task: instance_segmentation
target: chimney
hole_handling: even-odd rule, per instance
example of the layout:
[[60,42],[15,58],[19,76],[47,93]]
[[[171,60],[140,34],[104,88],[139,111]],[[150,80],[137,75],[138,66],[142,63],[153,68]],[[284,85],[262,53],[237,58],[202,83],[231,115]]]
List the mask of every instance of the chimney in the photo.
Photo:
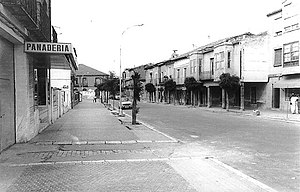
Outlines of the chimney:
[[173,50],[173,52],[171,56],[171,59],[174,58],[178,57],[178,54],[175,52],[179,50]]

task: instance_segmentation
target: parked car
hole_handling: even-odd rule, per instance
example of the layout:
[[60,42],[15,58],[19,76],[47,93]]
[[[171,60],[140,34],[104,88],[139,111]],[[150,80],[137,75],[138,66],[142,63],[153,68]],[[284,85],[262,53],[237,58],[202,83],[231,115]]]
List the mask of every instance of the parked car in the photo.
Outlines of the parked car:
[[124,109],[132,109],[132,102],[128,100],[129,101],[122,101],[121,104],[121,108]]

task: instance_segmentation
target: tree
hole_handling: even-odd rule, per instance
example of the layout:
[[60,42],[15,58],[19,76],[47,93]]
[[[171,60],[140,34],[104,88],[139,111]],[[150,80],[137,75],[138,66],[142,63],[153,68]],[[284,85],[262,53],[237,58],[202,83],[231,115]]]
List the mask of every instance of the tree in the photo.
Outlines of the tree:
[[197,81],[196,80],[194,77],[188,77],[186,78],[185,79],[184,84],[186,88],[188,93],[190,93],[191,99],[191,104],[192,102],[192,98],[194,89],[195,90],[200,89],[200,88],[202,85],[203,84]]
[[134,71],[134,73],[131,77],[133,81],[133,95],[132,112],[132,124],[135,125],[136,123],[136,115],[138,111],[137,106],[137,101],[140,101],[140,93],[142,89],[140,79],[140,74],[138,72]]
[[101,91],[105,91],[109,92],[112,97],[115,98],[115,96],[119,89],[119,80],[115,75],[115,73],[110,71],[110,74],[108,79],[104,80],[104,82],[100,84],[97,85],[97,89],[99,89]]
[[225,73],[221,74],[219,78],[220,78],[219,86],[223,89],[225,90],[226,96],[226,110],[229,110],[229,96],[235,92],[240,86],[240,80],[238,76],[234,75],[231,76],[229,73]]
[[152,95],[154,91],[155,93],[155,89],[156,90],[154,85],[151,83],[147,83],[145,86],[145,90],[150,93],[149,96],[149,100],[152,101]]
[[176,90],[176,83],[177,82],[173,81],[173,79],[169,79],[165,81],[164,84],[165,90],[168,94],[168,99],[170,104],[170,93]]

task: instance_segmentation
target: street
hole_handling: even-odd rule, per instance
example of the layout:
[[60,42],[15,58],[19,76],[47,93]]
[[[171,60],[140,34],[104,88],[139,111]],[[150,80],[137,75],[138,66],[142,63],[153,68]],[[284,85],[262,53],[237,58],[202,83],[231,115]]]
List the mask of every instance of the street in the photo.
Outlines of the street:
[[140,111],[137,118],[140,123],[136,125],[131,124],[131,110],[123,110],[128,116],[120,117],[117,110],[112,109],[112,105],[91,102],[93,100],[84,100],[74,108],[27,143],[16,144],[0,154],[0,191],[166,191],[201,191],[208,192],[241,191],[294,192],[299,191],[299,126],[296,122],[290,123],[244,115],[223,111],[216,112],[208,111],[203,108],[147,103],[139,103]]
[[[215,113],[195,108],[162,104],[144,103],[139,103],[140,111],[138,115],[138,119],[154,127],[160,131],[187,143],[196,143],[203,147],[208,156],[212,156],[225,163],[262,182],[280,191],[298,191],[300,188],[300,170],[299,166],[300,154],[300,124],[289,123],[273,120],[262,119],[252,116],[241,116],[237,114],[229,113]],[[131,111],[125,111],[130,114]]]

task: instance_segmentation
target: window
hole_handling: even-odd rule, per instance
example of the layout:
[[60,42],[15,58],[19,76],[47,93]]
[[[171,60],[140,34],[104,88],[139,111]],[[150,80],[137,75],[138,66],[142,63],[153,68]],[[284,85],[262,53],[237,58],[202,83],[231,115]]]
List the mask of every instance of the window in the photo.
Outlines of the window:
[[183,75],[183,79],[187,78],[186,77],[186,68],[184,68]]
[[74,85],[75,84],[74,86],[79,86],[79,78],[77,76],[75,79]]
[[274,52],[274,67],[282,66],[282,49],[281,48],[279,49],[275,49]]
[[283,51],[284,51],[283,57],[284,67],[293,66],[298,66],[299,64],[299,42],[294,42],[292,43],[286,44],[282,47],[284,47]]
[[284,93],[285,91],[285,101],[290,101],[290,97],[291,99],[292,94],[299,95],[300,95],[300,89],[296,88],[285,88]]
[[151,84],[152,82],[152,73],[149,74],[150,82]]
[[98,77],[96,77],[95,80],[95,86],[99,85],[100,83],[101,85],[101,79]]
[[195,66],[196,60],[194,60],[196,59],[190,61],[190,74],[192,74],[196,72],[196,64]]
[[203,59],[199,58],[199,77],[201,73],[202,60]]
[[83,77],[82,80],[82,86],[84,87],[88,87],[88,82],[86,77]]
[[231,66],[230,67],[231,63],[231,53],[229,50],[227,53],[227,68],[230,68]]
[[214,58],[210,58],[211,70],[211,75],[214,75]]
[[222,68],[222,63],[224,60],[224,52],[220,52],[215,54],[216,62],[215,60],[216,66],[217,69]]

